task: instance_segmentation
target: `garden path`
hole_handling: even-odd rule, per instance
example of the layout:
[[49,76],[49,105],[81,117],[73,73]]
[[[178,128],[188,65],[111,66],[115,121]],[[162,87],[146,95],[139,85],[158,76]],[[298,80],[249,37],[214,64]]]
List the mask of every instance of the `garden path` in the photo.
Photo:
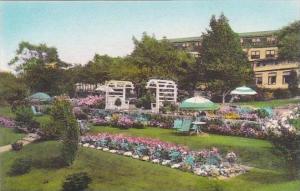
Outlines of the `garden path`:
[[[36,134],[32,133],[30,133],[25,136],[25,137],[18,141],[18,142],[22,142],[23,143],[23,147],[24,146],[33,142],[36,140],[40,139],[40,136]],[[7,152],[5,151],[10,151],[12,149],[11,145],[4,145],[6,146],[1,146],[0,149],[0,153]]]

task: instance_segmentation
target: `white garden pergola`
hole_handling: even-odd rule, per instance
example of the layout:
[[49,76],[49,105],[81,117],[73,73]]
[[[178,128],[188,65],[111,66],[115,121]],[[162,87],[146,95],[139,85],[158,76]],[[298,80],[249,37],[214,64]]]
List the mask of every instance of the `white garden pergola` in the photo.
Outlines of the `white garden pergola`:
[[155,91],[155,103],[151,103],[151,106],[152,112],[156,113],[160,113],[159,112],[160,107],[163,105],[163,102],[168,102],[177,103],[177,86],[175,82],[171,80],[170,80],[151,79],[147,82],[146,87],[148,89],[154,89]]
[[[110,80],[105,83],[106,100],[106,104],[105,109],[110,109],[114,110],[115,109],[128,110],[129,108],[129,100],[127,100],[126,95],[127,90],[133,90],[134,88],[134,86],[132,82],[128,81],[124,81]],[[116,106],[115,103],[118,98],[121,100],[121,104],[120,106]]]

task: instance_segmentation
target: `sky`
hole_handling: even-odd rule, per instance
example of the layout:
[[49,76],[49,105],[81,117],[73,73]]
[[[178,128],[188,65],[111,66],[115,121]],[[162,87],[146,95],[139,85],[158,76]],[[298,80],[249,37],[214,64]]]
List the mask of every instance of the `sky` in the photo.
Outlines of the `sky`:
[[53,46],[57,48],[60,58],[64,61],[76,64],[84,64],[93,58],[95,53],[101,54],[107,54],[111,56],[124,56],[130,54],[134,47],[132,40],[133,35],[139,39],[144,31],[151,35],[153,34],[159,39],[165,36],[171,38],[195,36],[199,36],[208,28],[209,20],[213,14],[219,15],[223,12],[229,20],[231,26],[235,32],[244,32],[270,30],[278,29],[296,20],[300,20],[300,1],[288,0],[216,0],[206,1],[201,1],[92,1],[88,2],[74,1],[68,1],[60,2],[56,1],[42,2],[33,1],[31,2],[16,2],[0,1],[0,70],[12,70],[7,64],[14,56],[19,43],[22,41],[27,41],[34,44],[45,43],[49,46]]

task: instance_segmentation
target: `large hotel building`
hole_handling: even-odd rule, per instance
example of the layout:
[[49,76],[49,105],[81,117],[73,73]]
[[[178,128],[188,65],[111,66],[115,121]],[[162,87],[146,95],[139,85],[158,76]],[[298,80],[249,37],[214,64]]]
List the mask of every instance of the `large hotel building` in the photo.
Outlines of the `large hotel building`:
[[[249,60],[252,65],[255,74],[256,84],[257,86],[262,88],[277,89],[287,89],[288,85],[287,81],[292,70],[295,70],[299,76],[300,72],[300,62],[278,61],[278,51],[276,33],[277,31],[261,31],[259,32],[255,32],[239,33],[240,40],[242,48],[247,54]],[[201,45],[201,36],[197,37],[190,37],[186,38],[168,39],[176,48],[184,50],[192,54],[197,57],[199,56],[199,49]]]

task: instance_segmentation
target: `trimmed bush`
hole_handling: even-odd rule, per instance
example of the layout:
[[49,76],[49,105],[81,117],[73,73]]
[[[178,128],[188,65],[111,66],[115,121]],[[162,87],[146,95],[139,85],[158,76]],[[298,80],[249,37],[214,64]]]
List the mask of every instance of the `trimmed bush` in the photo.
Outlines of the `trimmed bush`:
[[88,186],[88,185],[92,180],[88,175],[86,172],[82,172],[78,173],[72,174],[66,177],[66,179],[63,184],[63,191],[82,191],[89,187]]
[[274,97],[277,99],[283,99],[290,98],[291,96],[290,90],[286,89],[277,89],[275,90],[274,91]]
[[17,151],[21,150],[23,147],[23,143],[21,142],[16,142],[12,144],[11,143],[12,149],[12,150]]
[[14,176],[21,175],[29,172],[31,168],[32,162],[30,159],[23,158],[20,158],[16,159],[13,163],[9,172],[9,175]]

